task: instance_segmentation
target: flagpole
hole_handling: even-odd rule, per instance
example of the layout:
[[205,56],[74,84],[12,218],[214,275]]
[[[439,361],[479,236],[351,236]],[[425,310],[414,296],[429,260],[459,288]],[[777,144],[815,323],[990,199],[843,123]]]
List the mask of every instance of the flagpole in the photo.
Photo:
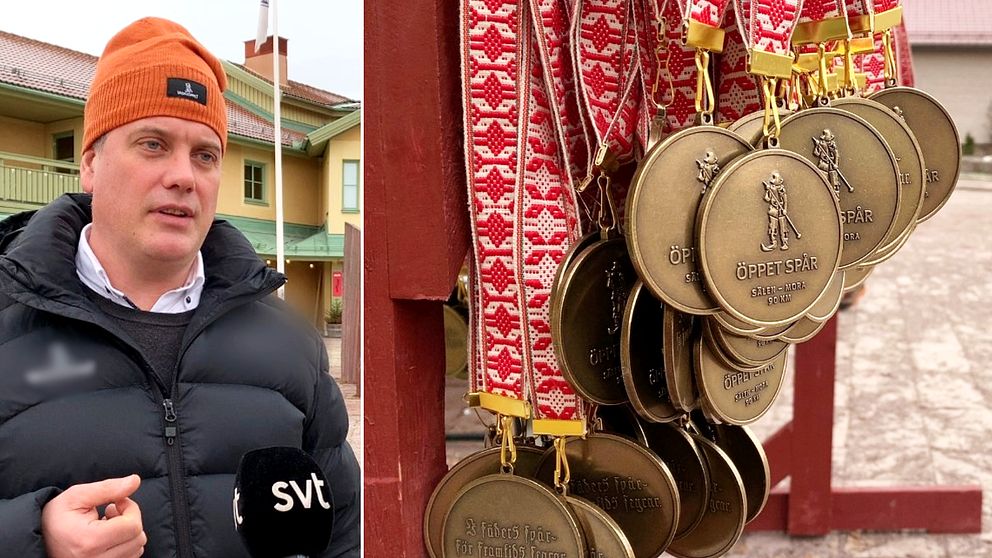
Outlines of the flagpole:
[[[277,0],[270,0],[272,11],[273,37],[273,60],[274,108],[273,113],[274,117],[275,171],[275,185],[277,269],[280,273],[285,273],[284,221],[283,210],[282,154],[281,111],[280,68],[278,24],[278,7]],[[285,299],[285,287],[280,287],[277,292],[280,299]]]

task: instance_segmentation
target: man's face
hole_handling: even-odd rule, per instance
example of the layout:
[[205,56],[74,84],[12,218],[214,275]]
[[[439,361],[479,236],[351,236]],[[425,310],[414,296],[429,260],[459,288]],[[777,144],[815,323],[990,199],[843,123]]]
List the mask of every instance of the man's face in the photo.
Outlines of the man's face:
[[191,263],[206,236],[214,217],[221,174],[221,143],[216,133],[207,125],[172,117],[149,117],[119,127],[109,132],[82,155],[81,180],[84,191],[92,194],[93,225],[90,242],[113,252],[116,259],[139,265],[150,262],[171,263]]

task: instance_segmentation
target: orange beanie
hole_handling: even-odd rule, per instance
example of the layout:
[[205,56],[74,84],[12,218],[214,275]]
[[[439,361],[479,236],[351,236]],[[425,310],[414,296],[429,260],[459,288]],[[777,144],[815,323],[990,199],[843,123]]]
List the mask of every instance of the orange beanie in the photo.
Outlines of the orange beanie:
[[143,18],[124,28],[110,40],[98,62],[84,111],[83,151],[89,149],[94,142],[106,133],[125,124],[147,117],[171,116],[205,124],[216,132],[225,150],[227,139],[227,119],[223,93],[227,85],[226,75],[220,61],[210,53],[182,26],[161,18]]

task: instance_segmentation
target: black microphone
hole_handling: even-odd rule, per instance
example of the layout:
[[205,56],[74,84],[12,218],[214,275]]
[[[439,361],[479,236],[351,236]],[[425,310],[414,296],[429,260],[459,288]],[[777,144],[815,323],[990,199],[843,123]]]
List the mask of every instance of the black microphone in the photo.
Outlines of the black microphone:
[[242,457],[236,474],[233,504],[235,526],[252,558],[284,558],[292,556],[317,556],[325,550],[331,537],[333,522],[333,504],[330,489],[320,468],[305,452],[293,447],[270,447],[247,452]]

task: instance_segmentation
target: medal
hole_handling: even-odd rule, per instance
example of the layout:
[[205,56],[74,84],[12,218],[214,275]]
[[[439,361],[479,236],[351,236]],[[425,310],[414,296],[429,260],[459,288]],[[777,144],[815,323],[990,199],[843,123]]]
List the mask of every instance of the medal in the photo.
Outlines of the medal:
[[[666,549],[674,536],[679,514],[679,498],[674,479],[666,466],[654,453],[625,438],[603,433],[590,433],[584,438],[569,439],[564,449],[571,478],[567,486],[570,494],[585,498],[603,510],[616,521],[628,538],[636,556],[658,556]],[[556,462],[553,451],[548,451],[538,469],[537,478],[549,483],[554,476]]]
[[[764,124],[765,118],[764,110],[760,110],[747,114],[731,123],[727,128],[727,130],[735,133],[750,142],[751,145],[757,147],[761,145],[765,138]],[[784,118],[791,114],[791,111],[780,107],[779,111],[780,117]]]
[[728,366],[714,355],[709,345],[699,338],[694,348],[697,380],[701,395],[708,404],[708,411],[720,422],[741,425],[752,423],[766,412],[777,397],[785,378],[787,358],[787,352],[783,351],[773,360],[754,371],[734,369]]
[[629,541],[617,523],[601,509],[585,499],[573,496],[567,496],[566,501],[571,507],[580,524],[585,537],[586,553],[582,557],[625,558],[636,558]]
[[627,243],[633,263],[639,275],[653,294],[671,307],[690,314],[711,314],[719,308],[705,290],[698,264],[694,232],[697,209],[708,187],[730,161],[751,149],[747,142],[735,134],[714,126],[699,126],[682,130],[655,146],[640,163],[627,197],[626,218]]
[[[471,481],[500,472],[502,467],[500,455],[501,447],[493,447],[472,454],[455,464],[441,480],[434,490],[428,503],[424,517],[424,538],[427,549],[432,558],[440,558],[443,538],[444,518],[448,513],[459,491]],[[525,477],[532,477],[540,460],[544,453],[542,449],[526,446],[517,446],[517,454],[513,470],[515,474]]]
[[[779,338],[784,341],[791,344],[797,344],[805,342],[813,338],[826,325],[827,321],[814,321],[806,317],[800,319],[787,330],[781,334]],[[839,306],[839,297],[837,300]]]
[[631,404],[640,416],[651,422],[666,422],[675,419],[679,414],[673,405],[665,372],[664,343],[659,331],[663,323],[664,307],[648,291],[640,280],[631,289],[625,310],[621,341],[621,363],[624,385]]
[[740,475],[745,492],[747,512],[745,522],[749,523],[759,515],[767,502],[771,487],[771,478],[767,456],[760,442],[748,426],[713,424],[702,425],[696,421],[706,433],[707,437],[726,453]]
[[554,348],[565,378],[577,393],[588,400],[605,405],[622,403],[626,400],[620,362],[621,331],[626,300],[637,277],[627,255],[627,248],[622,238],[615,238],[596,242],[584,250],[565,271],[554,291],[556,296],[552,302],[550,318]]
[[788,343],[777,339],[767,340],[762,340],[751,337],[740,336],[726,331],[714,320],[706,324],[706,332],[712,342],[720,347],[725,355],[743,367],[759,367],[763,366],[787,349]]
[[647,445],[665,464],[671,472],[678,489],[680,506],[679,519],[674,537],[677,540],[695,528],[701,520],[709,499],[709,472],[700,450],[687,431],[675,423],[644,424],[647,437]]
[[805,314],[824,291],[840,260],[842,231],[836,200],[830,187],[816,168],[801,156],[782,149],[767,149],[749,154],[736,160],[717,178],[703,202],[697,222],[699,233],[699,253],[708,289],[724,310],[739,320],[764,327],[788,324]]
[[825,175],[840,206],[844,238],[840,268],[845,269],[868,259],[894,229],[901,200],[899,169],[894,155],[882,135],[863,119],[849,112],[829,107],[819,107],[798,112],[785,119],[781,124],[780,146],[804,157],[815,165]]
[[843,290],[845,294],[855,290],[862,286],[874,269],[873,265],[872,266],[858,267],[845,272]]
[[903,119],[916,137],[924,139],[920,146],[925,164],[926,193],[919,215],[918,222],[925,221],[934,215],[947,201],[957,183],[960,170],[961,151],[959,137],[955,124],[946,110],[938,101],[928,94],[917,89],[906,87],[892,87],[873,94],[869,98],[890,108]]
[[925,189],[925,165],[920,145],[913,133],[900,117],[880,103],[859,97],[849,97],[834,100],[830,105],[862,117],[882,135],[896,157],[899,170],[899,183],[901,191],[901,202],[895,225],[876,252],[865,263],[872,265],[888,259],[906,242],[916,225],[924,199]]
[[671,308],[665,308],[663,322],[663,344],[664,370],[670,398],[674,407],[684,412],[688,412],[697,406],[698,394],[695,384],[695,376],[693,367],[692,348],[693,341],[696,334],[696,318],[690,314],[683,313]]
[[693,432],[692,436],[706,461],[711,484],[707,504],[701,519],[695,528],[669,546],[668,553],[679,558],[715,558],[728,552],[739,539],[743,531],[746,518],[746,498],[742,478],[727,454],[711,441]]

